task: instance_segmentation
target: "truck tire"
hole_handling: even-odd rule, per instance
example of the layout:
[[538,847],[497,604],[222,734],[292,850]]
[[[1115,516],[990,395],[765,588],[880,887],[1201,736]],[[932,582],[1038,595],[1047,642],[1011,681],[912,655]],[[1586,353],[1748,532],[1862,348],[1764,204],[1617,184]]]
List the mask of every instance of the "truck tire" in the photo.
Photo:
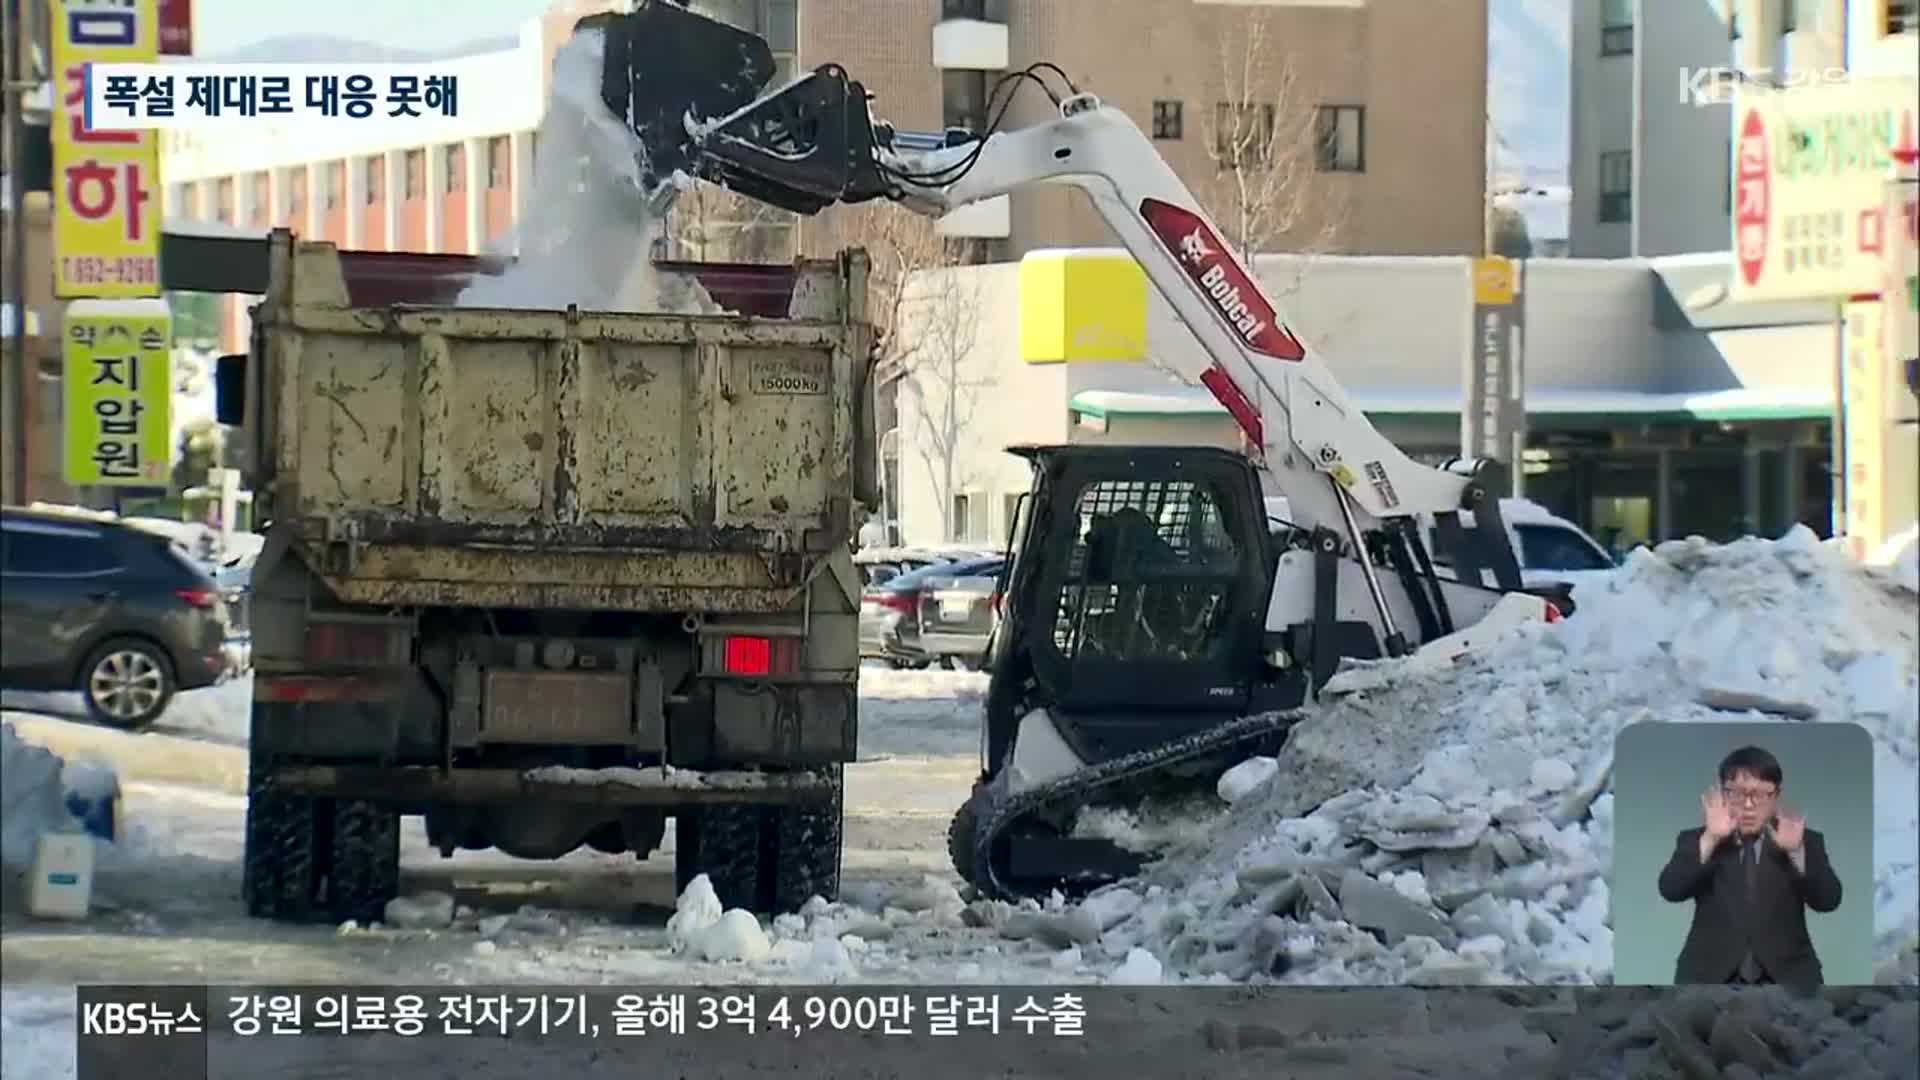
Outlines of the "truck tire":
[[818,803],[763,806],[745,805],[690,808],[677,815],[675,841],[676,893],[683,892],[696,877],[705,873],[722,905],[768,916],[797,911],[815,894],[829,901],[838,900],[842,865],[844,792],[844,767],[832,766],[828,794]]
[[697,876],[706,875],[723,907],[757,909],[761,807],[749,805],[715,805],[682,809],[675,816],[675,890],[677,898]]
[[830,902],[838,900],[842,868],[844,796],[844,773],[842,765],[831,766],[829,793],[823,802],[767,808],[764,832],[760,876],[768,891],[766,898],[769,913],[778,914],[796,911],[817,895]]
[[399,814],[379,804],[365,801],[267,793],[250,780],[243,862],[243,893],[250,916],[294,923],[375,922],[383,917],[387,902],[398,894],[399,858]]

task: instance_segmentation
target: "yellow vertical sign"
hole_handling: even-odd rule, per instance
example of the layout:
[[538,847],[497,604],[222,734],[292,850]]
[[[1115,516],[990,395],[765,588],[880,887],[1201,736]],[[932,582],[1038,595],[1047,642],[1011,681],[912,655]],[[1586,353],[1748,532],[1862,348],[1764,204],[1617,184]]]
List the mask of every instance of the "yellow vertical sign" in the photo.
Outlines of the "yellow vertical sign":
[[168,485],[171,459],[171,401],[170,318],[163,299],[136,300],[76,300],[67,306],[63,336],[64,386],[64,476],[69,485],[82,486],[162,487]]
[[159,131],[90,131],[86,107],[88,66],[95,63],[156,63],[158,58],[157,0],[50,0],[52,61],[55,87],[52,124],[55,295],[59,297],[135,298],[160,296],[159,255],[160,228]]
[[1877,301],[1857,301],[1845,305],[1845,392],[1844,411],[1845,525],[1847,550],[1858,559],[1871,557],[1886,538],[1886,508],[1885,504],[1886,454],[1884,402],[1885,368],[1880,306]]

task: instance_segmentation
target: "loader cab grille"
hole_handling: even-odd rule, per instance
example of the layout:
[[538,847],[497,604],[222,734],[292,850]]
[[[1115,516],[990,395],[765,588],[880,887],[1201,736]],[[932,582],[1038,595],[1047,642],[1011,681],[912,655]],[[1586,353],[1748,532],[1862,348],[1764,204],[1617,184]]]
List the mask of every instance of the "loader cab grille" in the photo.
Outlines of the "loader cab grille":
[[1212,482],[1181,480],[1155,481],[1109,480],[1090,483],[1077,499],[1077,531],[1058,595],[1051,634],[1053,646],[1070,665],[1085,661],[1133,664],[1214,664],[1226,662],[1232,647],[1234,607],[1230,601],[1241,582],[1243,552],[1230,529],[1223,495]]

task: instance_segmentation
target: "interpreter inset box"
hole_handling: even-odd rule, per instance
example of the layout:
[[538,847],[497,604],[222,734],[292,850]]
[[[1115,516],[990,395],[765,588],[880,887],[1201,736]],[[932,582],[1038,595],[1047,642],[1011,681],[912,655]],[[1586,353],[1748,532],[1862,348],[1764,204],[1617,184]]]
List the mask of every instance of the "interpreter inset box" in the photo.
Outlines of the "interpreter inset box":
[[1873,747],[1871,736],[1857,724],[1817,722],[1642,723],[1626,727],[1616,739],[1613,782],[1615,835],[1610,883],[1616,983],[1625,985],[1746,984],[1802,986],[1868,984],[1873,974]]

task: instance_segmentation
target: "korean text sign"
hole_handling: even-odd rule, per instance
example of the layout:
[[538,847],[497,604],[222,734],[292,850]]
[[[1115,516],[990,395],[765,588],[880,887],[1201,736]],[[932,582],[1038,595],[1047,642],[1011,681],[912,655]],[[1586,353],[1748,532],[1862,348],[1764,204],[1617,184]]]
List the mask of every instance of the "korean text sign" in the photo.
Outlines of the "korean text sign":
[[170,407],[171,388],[170,319],[162,300],[145,301],[76,301],[68,306],[63,335],[65,435],[64,476],[68,484],[150,487],[167,485],[171,460]]
[[1736,97],[1732,136],[1732,245],[1737,261],[1730,292],[1736,302],[1844,297],[1878,290],[1888,234],[1897,224],[1886,221],[1884,192],[1899,153],[1913,150],[1917,139],[1913,81],[1896,79],[1856,81],[1784,92],[1743,88]]
[[241,123],[313,125],[327,123],[385,124],[432,122],[460,116],[462,86],[458,71],[446,64],[234,64],[229,63],[103,64],[91,68],[86,85],[86,112],[99,128],[131,131],[218,126]]
[[153,63],[158,54],[157,10],[153,0],[51,0],[51,44],[55,83],[53,129],[55,294],[60,297],[134,298],[159,296],[159,136],[156,132],[89,127],[86,91],[90,64]]

